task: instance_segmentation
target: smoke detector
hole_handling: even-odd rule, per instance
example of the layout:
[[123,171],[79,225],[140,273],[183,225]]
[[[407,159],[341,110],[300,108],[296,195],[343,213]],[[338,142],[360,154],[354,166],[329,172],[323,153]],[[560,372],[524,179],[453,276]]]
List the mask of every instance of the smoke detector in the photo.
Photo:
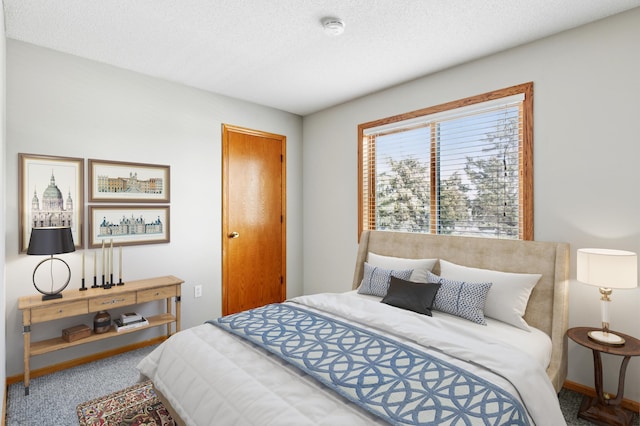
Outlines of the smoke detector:
[[337,36],[343,33],[345,26],[344,22],[340,18],[326,17],[321,20],[325,33],[331,36]]

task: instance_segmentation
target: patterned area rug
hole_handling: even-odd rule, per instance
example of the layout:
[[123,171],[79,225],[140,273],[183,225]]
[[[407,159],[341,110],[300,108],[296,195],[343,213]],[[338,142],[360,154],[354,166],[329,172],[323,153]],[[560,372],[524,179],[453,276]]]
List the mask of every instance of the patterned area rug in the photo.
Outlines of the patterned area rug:
[[117,392],[77,405],[76,411],[80,426],[142,426],[176,426],[168,411],[158,398],[150,381],[146,381]]

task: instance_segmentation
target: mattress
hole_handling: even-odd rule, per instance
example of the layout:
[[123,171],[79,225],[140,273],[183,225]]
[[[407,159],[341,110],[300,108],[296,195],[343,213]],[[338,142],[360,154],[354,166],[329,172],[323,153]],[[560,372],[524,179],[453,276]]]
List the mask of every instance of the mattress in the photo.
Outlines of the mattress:
[[[334,425],[338,424],[361,425],[396,423],[327,386],[307,371],[289,363],[276,353],[210,324],[204,324],[176,334],[161,345],[138,365],[141,374],[150,378],[185,423],[191,425],[250,424],[275,425]],[[422,352],[449,365],[459,368],[510,395],[524,408],[525,414],[521,424],[564,424],[555,391],[545,372],[552,346],[547,335],[537,330],[526,331],[492,320],[485,326],[437,312],[430,317],[379,303],[379,298],[349,292],[298,297],[284,303],[290,307],[341,321]]]

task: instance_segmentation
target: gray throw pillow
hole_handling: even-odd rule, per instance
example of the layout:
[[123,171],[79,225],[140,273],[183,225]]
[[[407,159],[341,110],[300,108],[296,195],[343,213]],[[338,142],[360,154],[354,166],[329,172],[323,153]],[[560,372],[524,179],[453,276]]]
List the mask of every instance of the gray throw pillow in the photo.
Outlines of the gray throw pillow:
[[439,288],[442,284],[428,283],[419,283],[403,280],[399,278],[391,276],[389,288],[386,295],[381,301],[392,306],[430,316],[432,316],[432,306]]

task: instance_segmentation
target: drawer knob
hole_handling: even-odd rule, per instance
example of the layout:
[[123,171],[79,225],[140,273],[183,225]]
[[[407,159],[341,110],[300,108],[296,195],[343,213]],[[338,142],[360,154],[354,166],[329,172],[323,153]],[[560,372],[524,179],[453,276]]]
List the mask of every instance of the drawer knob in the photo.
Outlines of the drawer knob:
[[102,305],[109,304],[113,304],[125,301],[127,299],[121,298],[123,299],[113,299],[110,301],[105,301],[101,302]]

